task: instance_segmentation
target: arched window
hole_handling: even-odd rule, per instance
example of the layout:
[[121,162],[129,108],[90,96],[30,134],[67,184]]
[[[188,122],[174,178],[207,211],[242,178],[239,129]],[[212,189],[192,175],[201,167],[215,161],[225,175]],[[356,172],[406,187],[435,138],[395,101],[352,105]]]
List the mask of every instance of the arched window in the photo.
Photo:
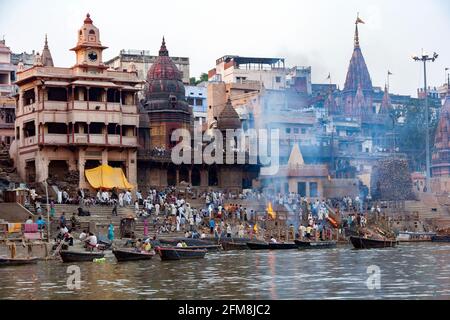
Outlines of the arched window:
[[196,167],[195,166],[192,170],[191,177],[191,182],[192,186],[200,186],[201,182],[200,170]]
[[89,32],[90,35],[95,35],[95,31],[91,29]]

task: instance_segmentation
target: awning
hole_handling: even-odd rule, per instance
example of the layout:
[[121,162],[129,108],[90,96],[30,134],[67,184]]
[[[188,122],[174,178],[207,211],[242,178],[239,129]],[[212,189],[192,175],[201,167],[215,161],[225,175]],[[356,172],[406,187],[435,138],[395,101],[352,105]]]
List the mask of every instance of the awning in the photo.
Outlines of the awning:
[[135,188],[128,182],[126,177],[121,168],[114,168],[108,165],[102,165],[96,168],[85,170],[85,175],[87,180],[91,186],[95,189],[110,189],[114,188],[121,189],[131,189]]
[[44,81],[44,85],[49,86],[60,86],[65,87],[69,86],[70,83],[69,82],[61,81]]
[[121,87],[112,82],[104,81],[95,81],[81,80],[77,80],[71,83],[73,85],[89,86],[98,87],[117,88]]

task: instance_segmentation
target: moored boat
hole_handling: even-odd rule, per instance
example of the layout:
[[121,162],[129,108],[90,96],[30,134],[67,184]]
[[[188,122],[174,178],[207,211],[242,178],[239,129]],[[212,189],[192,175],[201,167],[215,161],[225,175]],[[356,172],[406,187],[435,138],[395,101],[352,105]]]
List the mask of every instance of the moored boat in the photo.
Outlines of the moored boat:
[[86,252],[65,250],[61,250],[63,251],[60,251],[60,255],[64,263],[71,262],[84,262],[88,261],[92,262],[95,259],[99,259],[104,258],[104,253],[100,252]]
[[355,249],[368,249],[381,248],[394,247],[398,244],[396,240],[384,239],[376,239],[360,237],[356,237],[352,236],[350,240]]
[[290,250],[297,249],[298,247],[296,243],[269,243],[269,249],[272,250]]
[[397,237],[397,241],[402,242],[427,242],[432,241],[432,238],[436,236],[436,233],[430,232],[399,232]]
[[309,241],[295,240],[295,242],[300,250],[305,249],[325,249],[334,248],[338,245],[336,241]]
[[39,259],[35,257],[29,258],[14,258],[0,257],[0,266],[18,266],[23,265],[36,264],[38,260]]
[[219,251],[221,249],[221,245],[202,245],[194,246],[188,245],[187,247],[183,247],[183,249],[191,250],[206,249],[208,251]]
[[204,258],[208,250],[204,249],[191,249],[172,247],[158,247],[156,250],[160,256],[161,260],[165,261],[168,260],[174,260],[195,259],[199,259]]
[[241,250],[248,250],[249,248],[246,243],[241,243],[243,242],[237,243],[239,242],[233,242],[229,241],[229,242],[224,241],[223,243],[222,241],[222,246],[224,250],[224,251]]
[[159,239],[160,244],[165,244],[175,246],[177,245],[177,243],[182,241],[186,243],[189,246],[202,246],[213,245],[217,244],[217,241],[208,240],[204,239],[184,238],[177,238],[173,239]]
[[152,251],[151,251],[147,253],[143,253],[139,251],[135,251],[131,249],[113,249],[112,251],[116,258],[119,262],[131,261],[144,260],[149,260],[156,254]]
[[431,236],[431,241],[434,242],[450,242],[450,236],[446,235],[436,235],[432,237]]
[[249,249],[254,250],[268,250],[269,248],[269,244],[264,242],[247,242],[246,245],[247,245]]

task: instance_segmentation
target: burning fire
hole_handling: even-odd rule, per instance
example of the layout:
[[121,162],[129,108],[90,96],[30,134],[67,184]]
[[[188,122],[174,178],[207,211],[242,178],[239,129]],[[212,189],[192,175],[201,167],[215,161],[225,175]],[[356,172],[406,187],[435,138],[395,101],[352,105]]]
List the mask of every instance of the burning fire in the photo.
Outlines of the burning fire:
[[276,214],[273,209],[272,207],[272,203],[270,202],[269,202],[266,210],[267,210],[268,213],[271,219],[275,220],[276,218]]

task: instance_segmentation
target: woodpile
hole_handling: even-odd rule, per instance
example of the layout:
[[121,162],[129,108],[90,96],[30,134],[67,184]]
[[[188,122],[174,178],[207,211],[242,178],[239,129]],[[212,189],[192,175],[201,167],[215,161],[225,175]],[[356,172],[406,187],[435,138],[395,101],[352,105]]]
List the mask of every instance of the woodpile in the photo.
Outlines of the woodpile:
[[393,158],[387,159],[379,160],[377,164],[373,169],[371,179],[371,185],[372,199],[377,200],[395,201],[402,200],[414,200],[414,195],[412,189],[413,185],[408,166],[407,160]]

